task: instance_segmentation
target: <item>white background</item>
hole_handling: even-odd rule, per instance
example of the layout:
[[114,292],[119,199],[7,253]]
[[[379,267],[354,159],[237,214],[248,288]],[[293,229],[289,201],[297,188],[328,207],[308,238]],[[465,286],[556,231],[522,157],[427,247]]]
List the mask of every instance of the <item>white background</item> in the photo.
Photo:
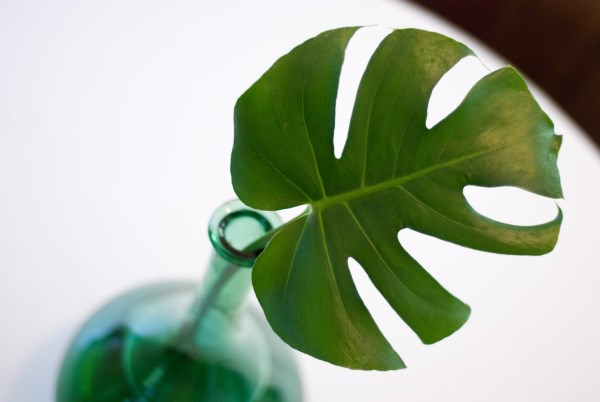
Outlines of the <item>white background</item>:
[[[60,358],[75,330],[92,311],[118,293],[141,284],[163,279],[200,278],[210,249],[205,232],[210,214],[219,204],[234,197],[229,178],[229,156],[233,135],[232,112],[236,98],[277,59],[296,45],[326,29],[352,25],[377,25],[381,27],[359,35],[349,49],[338,109],[339,130],[347,122],[357,78],[373,47],[388,27],[417,27],[453,35],[475,49],[488,68],[499,68],[503,63],[471,38],[415,7],[396,1],[323,0],[285,1],[134,1],[0,0],[0,327],[0,401],[52,402],[53,389]],[[421,235],[401,232],[400,238],[412,254],[451,291],[473,307],[472,319],[455,335],[435,345],[425,347],[393,313],[360,272],[354,269],[360,291],[383,329],[410,368],[386,373],[349,371],[299,355],[308,401],[524,401],[600,401],[600,322],[600,209],[600,154],[566,116],[538,91],[541,102],[565,138],[559,161],[566,199],[559,202],[566,216],[556,251],[543,257],[514,257],[475,252]],[[529,224],[549,219],[557,212],[553,202],[513,191],[473,192],[467,193],[476,208],[500,220]],[[484,70],[475,60],[462,63],[466,76],[451,78],[436,93],[430,112],[432,120],[446,114]]]

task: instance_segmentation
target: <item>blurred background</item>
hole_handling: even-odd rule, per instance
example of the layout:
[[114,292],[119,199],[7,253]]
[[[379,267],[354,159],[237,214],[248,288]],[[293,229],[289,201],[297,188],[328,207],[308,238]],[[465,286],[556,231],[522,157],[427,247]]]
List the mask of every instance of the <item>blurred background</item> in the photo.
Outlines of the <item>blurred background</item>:
[[531,78],[551,96],[600,144],[600,2],[596,0],[489,0],[485,1],[471,0],[412,0],[460,26],[489,45]]

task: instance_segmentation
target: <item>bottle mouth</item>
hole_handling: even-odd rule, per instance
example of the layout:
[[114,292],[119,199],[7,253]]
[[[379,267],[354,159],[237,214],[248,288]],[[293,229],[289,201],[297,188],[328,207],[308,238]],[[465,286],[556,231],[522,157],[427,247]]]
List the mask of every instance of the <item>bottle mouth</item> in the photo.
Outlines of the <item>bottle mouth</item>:
[[262,249],[248,249],[251,244],[270,231],[281,225],[281,220],[275,212],[258,210],[248,207],[237,199],[224,204],[216,210],[211,218],[208,229],[210,240],[217,253],[231,263],[244,267],[251,267]]

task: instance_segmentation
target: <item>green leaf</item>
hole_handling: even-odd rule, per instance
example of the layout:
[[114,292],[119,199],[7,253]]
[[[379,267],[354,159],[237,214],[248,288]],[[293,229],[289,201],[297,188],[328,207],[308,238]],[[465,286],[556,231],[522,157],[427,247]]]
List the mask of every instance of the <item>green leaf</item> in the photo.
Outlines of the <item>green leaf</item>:
[[453,65],[473,52],[463,44],[438,34],[412,29],[394,31],[385,38],[372,56],[359,87],[346,144],[340,160],[334,156],[333,143],[336,97],[345,48],[357,28],[343,28],[319,34],[282,57],[238,100],[235,110],[235,138],[231,167],[234,189],[242,201],[255,208],[272,210],[308,204],[307,212],[282,227],[259,257],[253,269],[253,283],[258,298],[273,329],[291,346],[318,358],[349,368],[385,370],[403,368],[404,363],[385,339],[360,298],[348,269],[348,258],[356,259],[388,302],[424,343],[435,343],[459,329],[469,317],[470,308],[447,291],[410,256],[398,241],[398,232],[405,227],[474,249],[507,254],[542,254],[551,251],[557,241],[561,219],[560,211],[553,221],[540,225],[524,227],[499,223],[477,213],[464,198],[463,189],[468,185],[491,187],[512,185],[554,199],[562,196],[556,160],[561,138],[554,134],[552,123],[535,101],[518,73],[510,66],[491,73],[477,83],[455,111],[432,128],[426,128],[427,106],[434,86]]

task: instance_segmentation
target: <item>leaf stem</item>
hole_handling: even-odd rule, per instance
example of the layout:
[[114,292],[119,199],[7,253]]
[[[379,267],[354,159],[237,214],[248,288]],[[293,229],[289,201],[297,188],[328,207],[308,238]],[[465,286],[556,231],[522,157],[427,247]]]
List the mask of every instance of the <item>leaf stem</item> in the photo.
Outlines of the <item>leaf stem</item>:
[[258,257],[266,247],[267,245],[276,234],[285,227],[294,222],[304,217],[309,214],[312,210],[309,205],[305,210],[297,216],[280,226],[272,229],[246,246],[243,251],[246,252],[253,252]]

